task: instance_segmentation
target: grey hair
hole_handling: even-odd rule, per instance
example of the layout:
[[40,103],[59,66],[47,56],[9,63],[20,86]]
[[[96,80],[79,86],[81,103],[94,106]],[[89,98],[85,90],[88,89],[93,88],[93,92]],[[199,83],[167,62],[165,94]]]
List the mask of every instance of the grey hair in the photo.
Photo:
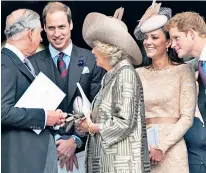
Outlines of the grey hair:
[[105,43],[98,41],[94,41],[94,43],[93,43],[95,47],[109,59],[109,62],[110,66],[114,67],[117,63],[125,59],[126,59],[130,60],[130,56],[122,49],[116,46],[106,43]]
[[23,12],[20,17],[16,17],[18,18],[12,23],[9,23],[8,21],[12,14],[12,12],[8,17],[7,15],[6,23],[6,27],[4,31],[4,33],[7,39],[12,37],[19,33],[20,33],[26,30],[27,29],[34,29],[38,27],[39,27],[40,23],[40,18],[39,14],[35,12],[32,10],[27,9],[23,9],[22,8]]

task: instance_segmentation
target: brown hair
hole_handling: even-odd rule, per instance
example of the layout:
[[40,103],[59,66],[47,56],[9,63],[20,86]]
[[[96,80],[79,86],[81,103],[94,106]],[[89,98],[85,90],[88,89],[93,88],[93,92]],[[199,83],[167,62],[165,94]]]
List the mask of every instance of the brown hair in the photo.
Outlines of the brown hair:
[[43,20],[43,24],[46,24],[46,17],[48,13],[53,13],[57,11],[61,11],[66,13],[68,20],[69,24],[70,23],[72,19],[71,12],[70,8],[64,4],[60,2],[49,2],[45,7],[43,10],[42,16]]
[[176,27],[177,27],[179,31],[187,33],[189,29],[192,29],[199,33],[199,36],[204,38],[205,36],[206,38],[206,24],[203,18],[198,13],[194,12],[181,12],[183,13],[179,13],[172,17],[165,26],[165,30],[169,31],[171,28]]

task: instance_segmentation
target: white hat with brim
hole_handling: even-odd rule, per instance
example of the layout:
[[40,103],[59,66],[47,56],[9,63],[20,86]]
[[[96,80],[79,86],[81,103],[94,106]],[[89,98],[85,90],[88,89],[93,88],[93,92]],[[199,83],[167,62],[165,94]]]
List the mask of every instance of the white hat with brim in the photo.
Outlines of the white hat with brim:
[[127,26],[122,21],[118,19],[113,17],[109,17],[103,14],[95,12],[92,12],[87,15],[84,21],[83,26],[82,35],[83,33],[83,38],[88,45],[92,48],[93,48],[93,42],[98,40],[98,41],[116,46],[124,50],[127,54],[131,56],[132,64],[137,65],[141,64],[142,60],[142,55],[140,50],[137,44],[130,34],[128,32]]
[[160,9],[160,4],[155,3],[155,6],[153,7],[149,7],[146,12],[141,19],[139,24],[138,25],[135,29],[134,34],[137,40],[143,40],[145,35],[145,33],[149,32],[154,31],[163,27],[171,17],[172,16],[172,12],[170,8],[162,7]]

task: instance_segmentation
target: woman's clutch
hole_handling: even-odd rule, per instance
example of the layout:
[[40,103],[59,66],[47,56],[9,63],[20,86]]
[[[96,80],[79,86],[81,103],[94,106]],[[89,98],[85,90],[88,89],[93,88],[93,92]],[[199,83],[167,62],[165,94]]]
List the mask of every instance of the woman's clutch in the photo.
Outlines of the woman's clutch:
[[82,110],[83,106],[83,102],[81,97],[79,96],[77,96],[74,101],[73,104],[73,110],[74,114],[76,114],[82,116],[83,114]]
[[152,126],[154,127],[151,127],[147,128],[147,134],[148,146],[153,146],[158,147],[159,143],[159,140],[158,127]]
[[86,116],[91,113],[91,104],[87,97],[86,96],[80,84],[79,83],[78,81],[77,86],[81,94],[82,98],[82,106],[81,113],[85,116]]
[[78,83],[77,82],[77,86],[80,92],[82,97],[78,96],[75,99],[73,103],[73,114],[68,114],[68,117],[66,119],[65,124],[63,128],[63,129],[65,132],[69,132],[69,130],[73,127],[74,123],[77,124],[83,120],[89,113],[90,115],[91,109],[91,104],[85,94],[80,84]]

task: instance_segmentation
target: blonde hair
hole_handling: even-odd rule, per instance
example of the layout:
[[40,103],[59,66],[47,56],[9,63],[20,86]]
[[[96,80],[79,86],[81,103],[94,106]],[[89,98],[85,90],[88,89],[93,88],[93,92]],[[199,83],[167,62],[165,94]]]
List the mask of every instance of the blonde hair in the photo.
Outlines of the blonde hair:
[[43,20],[43,23],[46,24],[46,17],[48,13],[53,13],[59,11],[65,12],[65,15],[66,13],[68,19],[68,23],[70,23],[72,19],[71,12],[70,8],[64,4],[60,2],[49,2],[45,7],[43,10],[42,16]]
[[179,13],[172,17],[169,21],[165,26],[165,30],[169,31],[171,28],[176,27],[177,27],[179,31],[187,33],[189,29],[192,29],[199,33],[199,36],[204,38],[205,36],[206,38],[206,24],[203,18],[198,13],[194,12],[181,12],[183,13]]
[[109,64],[113,67],[119,62],[125,59],[129,59],[129,55],[125,53],[125,51],[116,46],[106,43],[101,42],[97,40],[98,41],[94,41],[94,43],[93,43],[96,48],[109,59]]

